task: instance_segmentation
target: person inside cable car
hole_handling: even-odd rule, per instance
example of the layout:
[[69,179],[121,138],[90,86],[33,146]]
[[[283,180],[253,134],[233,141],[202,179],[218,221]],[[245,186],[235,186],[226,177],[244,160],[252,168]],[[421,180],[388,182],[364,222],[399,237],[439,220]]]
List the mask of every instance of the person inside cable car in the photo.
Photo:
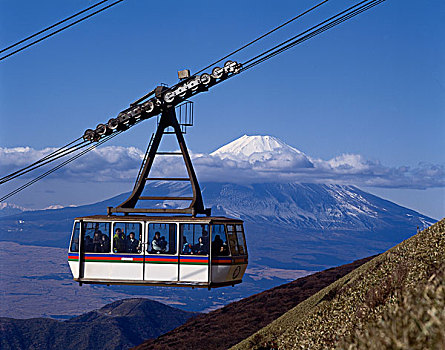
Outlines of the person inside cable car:
[[189,243],[188,242],[186,236],[183,236],[183,245],[182,254],[192,254],[192,245]]
[[71,251],[74,252],[78,252],[79,250],[79,238],[77,234],[75,237],[74,235],[71,245]]
[[110,251],[110,242],[109,238],[106,234],[102,234],[100,245],[101,252],[104,253],[109,253]]
[[222,255],[223,249],[223,245],[224,243],[220,237],[220,235],[215,235],[215,237],[212,243],[212,255],[215,256]]
[[101,246],[102,238],[102,233],[99,229],[98,231],[95,231],[93,238],[93,250],[95,253],[102,252]]
[[117,228],[113,237],[113,247],[114,252],[121,253],[127,252],[126,251],[126,237],[124,232],[119,228]]
[[126,243],[126,252],[129,253],[138,253],[140,252],[139,247],[139,239],[138,241],[135,237],[135,233],[134,232],[130,232]]
[[166,242],[165,236],[161,236],[160,239],[159,244],[161,248],[161,252],[165,253],[167,250],[167,240]]
[[208,246],[209,241],[209,237],[208,230],[207,232],[204,228],[202,231],[202,243],[206,246]]
[[154,253],[159,254],[162,252],[161,241],[160,232],[155,232],[155,234],[154,238],[151,243],[151,252]]
[[224,256],[228,256],[229,254],[229,250],[228,246],[227,241],[224,241],[221,251],[221,254],[220,255]]
[[208,248],[206,244],[204,244],[204,240],[202,236],[198,238],[198,243],[193,246],[193,254],[201,255],[205,255],[208,254]]
[[90,236],[86,235],[85,238],[85,251],[87,252],[91,252],[95,251],[92,249],[94,248],[93,244],[93,240]]

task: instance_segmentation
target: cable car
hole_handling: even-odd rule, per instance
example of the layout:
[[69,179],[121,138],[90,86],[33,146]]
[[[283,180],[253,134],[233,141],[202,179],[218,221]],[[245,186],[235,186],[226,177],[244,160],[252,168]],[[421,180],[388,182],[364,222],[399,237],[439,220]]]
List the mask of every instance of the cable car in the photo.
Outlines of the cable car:
[[[155,134],[151,138],[133,190],[128,199],[116,207],[107,207],[107,215],[95,215],[75,218],[68,255],[68,262],[75,281],[81,284],[120,284],[170,286],[182,286],[212,288],[240,284],[248,263],[248,256],[243,221],[239,219],[211,216],[211,208],[204,207],[201,191],[183,136],[184,128],[192,125],[193,104],[189,101],[179,106],[166,104],[160,100],[157,104],[162,111]],[[155,155],[172,156],[182,156],[188,176],[184,177],[156,178],[149,176]],[[154,189],[146,184],[151,181],[172,182],[189,182],[192,196],[146,196],[145,191]],[[164,134],[176,135],[181,152],[158,152],[160,141]],[[191,201],[188,207],[173,208],[165,203],[175,203],[183,201]],[[160,99],[165,89],[162,85],[155,90]],[[156,205],[146,206],[139,203],[161,201]],[[179,109],[182,122],[178,122],[175,109]]]
[[242,221],[223,217],[203,217],[197,218],[182,216],[150,216],[146,215],[122,216],[97,215],[75,218],[68,258],[74,280],[80,283],[111,284],[127,284],[169,286],[181,286],[213,288],[241,283],[248,261],[247,250]]

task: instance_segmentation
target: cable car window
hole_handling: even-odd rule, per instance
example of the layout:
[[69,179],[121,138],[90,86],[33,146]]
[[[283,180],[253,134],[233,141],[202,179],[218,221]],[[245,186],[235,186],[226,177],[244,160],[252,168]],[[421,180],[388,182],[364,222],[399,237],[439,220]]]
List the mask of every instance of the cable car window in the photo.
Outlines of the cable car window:
[[106,253],[110,253],[110,223],[98,222],[84,222],[84,252]]
[[243,230],[243,226],[241,225],[236,225],[236,232],[238,244],[239,251],[240,255],[246,255],[247,253]]
[[217,225],[212,225],[212,256],[228,256],[229,254],[229,250],[224,225],[220,224],[215,224]]
[[142,226],[140,223],[122,222],[118,222],[113,225],[114,234],[113,237],[113,252],[118,253],[124,253],[137,254],[141,253],[142,249],[142,244],[141,240],[142,236]]
[[176,224],[164,223],[150,223],[148,231],[148,238],[147,253],[152,254],[176,254]]
[[73,231],[70,247],[70,251],[73,252],[79,252],[79,243],[80,227],[80,223],[78,222],[76,222],[74,226]]
[[227,225],[227,232],[230,250],[233,257],[239,255],[239,252],[237,240],[235,229],[235,225]]
[[188,255],[188,254],[199,255],[209,255],[209,224],[180,224],[181,242],[181,248],[182,246],[181,254]]

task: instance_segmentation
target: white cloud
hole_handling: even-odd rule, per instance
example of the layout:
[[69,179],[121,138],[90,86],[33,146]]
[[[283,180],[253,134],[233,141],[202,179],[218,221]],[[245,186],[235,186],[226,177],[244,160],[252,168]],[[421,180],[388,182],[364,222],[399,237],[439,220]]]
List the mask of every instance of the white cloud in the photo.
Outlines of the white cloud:
[[[387,167],[376,161],[371,161],[358,154],[343,154],[328,160],[312,158],[297,150],[290,147],[289,149],[267,150],[257,150],[246,155],[231,157],[229,152],[213,152],[212,154],[190,153],[200,181],[231,182],[237,183],[272,182],[302,182],[352,184],[360,186],[375,187],[422,189],[436,187],[445,187],[445,165],[421,163],[416,167],[401,166],[397,167]],[[145,153],[134,147],[109,146],[96,149],[50,176],[68,180],[85,182],[96,181],[134,181]],[[29,147],[18,147],[16,148],[0,148],[0,171],[3,176],[39,159],[55,149],[51,148],[36,150]],[[150,177],[173,176],[178,177],[186,174],[181,157],[157,157]],[[33,177],[38,174],[34,172],[29,175]]]

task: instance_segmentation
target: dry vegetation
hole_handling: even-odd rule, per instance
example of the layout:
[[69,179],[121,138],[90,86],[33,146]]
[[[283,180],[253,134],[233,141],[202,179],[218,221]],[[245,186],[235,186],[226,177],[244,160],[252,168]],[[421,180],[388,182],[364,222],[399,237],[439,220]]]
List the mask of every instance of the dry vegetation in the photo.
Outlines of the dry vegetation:
[[370,261],[306,300],[233,348],[239,349],[445,349],[444,295],[445,245],[445,219],[434,225]]
[[365,330],[356,332],[351,337],[340,344],[339,348],[351,350],[360,349],[378,350],[383,349],[408,349],[412,350],[435,349],[440,350],[445,349],[445,268],[431,276],[427,283],[413,291],[398,296],[396,303],[392,304],[384,314],[382,318],[371,324]]

